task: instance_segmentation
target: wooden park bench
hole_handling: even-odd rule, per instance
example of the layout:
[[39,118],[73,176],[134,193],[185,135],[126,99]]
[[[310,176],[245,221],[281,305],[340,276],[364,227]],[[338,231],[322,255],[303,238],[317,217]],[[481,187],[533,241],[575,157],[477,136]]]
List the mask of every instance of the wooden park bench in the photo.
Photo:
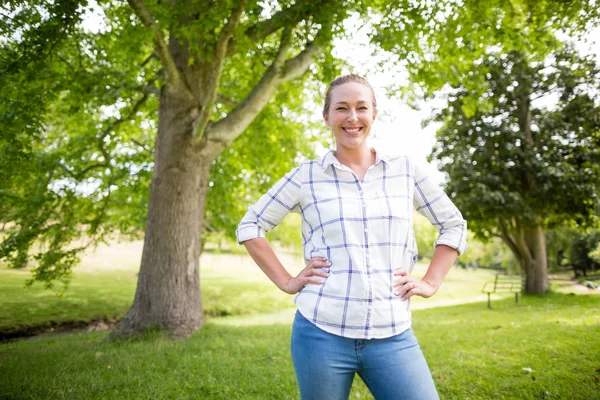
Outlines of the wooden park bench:
[[487,293],[488,301],[488,308],[491,309],[491,293],[503,293],[510,292],[515,294],[515,301],[518,305],[519,299],[519,294],[522,288],[522,281],[520,276],[514,275],[508,275],[497,273],[493,281],[486,281],[482,289],[482,293]]

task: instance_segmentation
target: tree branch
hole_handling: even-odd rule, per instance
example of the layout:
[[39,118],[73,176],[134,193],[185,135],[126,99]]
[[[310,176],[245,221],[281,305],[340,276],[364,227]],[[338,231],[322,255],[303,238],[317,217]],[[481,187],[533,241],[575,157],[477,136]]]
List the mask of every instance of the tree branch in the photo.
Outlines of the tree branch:
[[314,42],[307,45],[305,49],[295,57],[285,62],[285,57],[291,45],[292,33],[292,27],[286,27],[283,32],[279,50],[275,60],[265,73],[261,80],[242,102],[230,112],[227,116],[208,128],[206,135],[209,140],[229,144],[246,129],[263,108],[282,82],[291,80],[303,74],[309,68],[313,58],[321,49],[320,35],[324,34],[325,28],[321,28]]
[[220,82],[228,43],[232,36],[235,28],[238,24],[242,14],[247,4],[247,0],[240,0],[238,4],[237,8],[233,11],[225,26],[220,33],[215,49],[211,64],[211,73],[208,84],[200,115],[196,121],[193,131],[193,135],[199,140],[202,136],[208,125],[213,108]]
[[325,29],[321,28],[314,41],[306,46],[304,50],[295,57],[287,61],[283,68],[284,72],[283,80],[286,81],[292,80],[302,75],[309,67],[312,64],[314,56],[316,56],[322,48],[319,40],[325,31]]
[[153,52],[140,64],[140,68],[142,68],[146,66],[152,59],[157,58],[157,57],[156,53]]
[[519,250],[519,253],[521,256],[522,265],[525,266],[530,265],[533,259],[533,257],[524,237],[524,233],[522,228],[519,222],[515,221],[517,227],[515,230],[514,243]]
[[128,2],[146,27],[150,28],[154,34],[154,41],[158,55],[165,69],[169,81],[178,88],[185,88],[184,81],[168,48],[161,30],[155,20],[146,8],[142,0],[128,0]]
[[[245,31],[243,35],[248,41],[255,42],[270,35],[284,27],[289,26],[296,26],[298,22],[308,17],[314,9],[319,7],[312,2],[307,2],[299,1],[292,6],[277,12],[270,18],[256,23],[248,27]],[[227,50],[227,56],[234,55],[237,49],[237,44],[232,37]]]
[[220,94],[217,94],[217,98],[216,100],[220,103],[228,107],[234,108],[237,103],[235,101]]
[[513,253],[516,257],[518,259],[522,258],[522,254],[521,256],[519,249],[512,238],[511,237],[509,232],[504,221],[500,218],[498,218],[498,224],[500,228],[501,232],[501,235],[499,235],[502,239],[509,247]]
[[149,147],[135,139],[130,139],[132,142],[146,151],[150,151],[151,149]]
[[76,180],[80,180],[91,170],[98,168],[105,167],[103,168],[109,167],[110,155],[104,146],[104,139],[115,127],[124,122],[131,120],[147,100],[149,96],[149,93],[144,93],[142,97],[136,102],[126,117],[113,120],[106,128],[102,130],[98,142],[99,149],[104,158],[104,162],[92,164],[80,171],[75,175],[63,166],[63,168],[69,172]]

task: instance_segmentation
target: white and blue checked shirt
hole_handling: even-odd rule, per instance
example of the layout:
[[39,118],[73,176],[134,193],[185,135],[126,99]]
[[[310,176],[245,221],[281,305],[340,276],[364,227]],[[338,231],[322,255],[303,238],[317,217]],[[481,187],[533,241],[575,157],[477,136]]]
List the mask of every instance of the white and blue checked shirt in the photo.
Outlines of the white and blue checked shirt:
[[440,233],[435,245],[443,244],[457,249],[460,254],[466,251],[466,222],[459,211],[438,185],[433,182],[406,156],[388,156],[378,151],[375,165],[369,167],[362,182],[330,152],[320,159],[303,162],[287,174],[251,207],[241,221],[236,232],[238,242],[260,237],[280,223],[289,212],[299,212],[302,217],[302,237],[305,263],[318,256],[325,257],[331,262],[330,273],[322,285],[307,284],[295,298],[296,305],[303,316],[323,330],[344,337],[359,339],[386,338],[403,332],[411,326],[410,303],[393,294],[393,271],[400,268],[412,271],[417,259],[417,249],[413,227],[413,207],[430,220]]

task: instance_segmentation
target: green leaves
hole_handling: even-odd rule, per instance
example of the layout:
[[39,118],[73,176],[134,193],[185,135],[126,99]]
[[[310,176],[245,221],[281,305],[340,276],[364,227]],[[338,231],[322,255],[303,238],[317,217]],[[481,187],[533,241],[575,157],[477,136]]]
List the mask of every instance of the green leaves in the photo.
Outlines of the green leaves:
[[[3,5],[0,32],[0,219],[4,227],[0,256],[14,267],[33,266],[33,278],[51,285],[54,280],[68,281],[79,251],[116,235],[139,237],[145,228],[148,196],[158,121],[158,100],[165,81],[163,66],[154,50],[152,32],[142,24],[127,2],[107,0],[91,3],[68,0],[51,1],[37,0],[33,2],[12,1]],[[299,79],[286,85],[241,138],[214,162],[206,216],[207,230],[233,236],[236,225],[249,203],[304,157],[312,157],[313,148],[307,137],[318,138],[318,131],[310,120],[302,120],[305,96],[320,96],[320,81],[305,83]],[[281,27],[295,27],[288,58],[302,51],[315,36],[320,26],[331,23],[333,29],[321,38],[327,40],[340,29],[333,26],[346,13],[333,2],[266,2],[250,1],[231,40],[210,121],[214,123],[228,115],[260,81],[278,51]],[[216,40],[238,2],[191,1],[186,3],[147,1],[145,5],[159,25],[172,53],[190,94],[181,110],[201,110]],[[340,65],[328,53],[320,57],[321,65],[313,69],[320,79],[330,81]],[[91,8],[103,19],[101,24],[92,27],[83,15]]]
[[[231,239],[235,239],[235,229],[250,204],[256,201],[259,196],[264,193],[301,160],[314,157],[314,140],[318,140],[321,132],[320,124],[315,126],[313,122],[301,120],[305,112],[303,97],[305,90],[299,82],[289,82],[283,86],[276,96],[242,135],[215,160],[211,169],[211,183],[208,191],[205,232],[221,232]],[[309,138],[312,130],[312,135],[317,135],[311,142]]]
[[465,100],[465,113],[472,116],[475,108],[484,110],[489,106],[484,94],[487,89],[487,63],[491,58],[514,51],[526,55],[529,62],[542,61],[563,44],[555,37],[558,30],[565,36],[576,37],[599,21],[598,9],[593,2],[585,1],[566,2],[515,0],[511,1],[495,0],[474,1],[468,0],[462,2],[444,1],[432,3],[396,0],[389,3],[381,22],[376,25],[377,34],[373,38],[373,42],[394,53],[406,62],[411,82],[420,90],[416,93],[428,99],[438,92],[452,88],[463,87],[469,94],[470,100]]
[[[600,122],[596,96],[599,86],[597,67],[591,59],[579,56],[573,49],[567,48],[546,63],[528,63],[516,52],[497,57],[487,63],[489,89],[485,94],[491,107],[488,112],[476,111],[463,106],[470,93],[464,87],[457,89],[449,99],[448,107],[440,111],[435,118],[445,124],[438,132],[438,141],[432,156],[441,160],[442,168],[451,177],[447,188],[475,232],[485,237],[496,230],[496,219],[521,220],[526,224],[541,218],[546,227],[571,221],[577,224],[593,223],[600,185]],[[560,101],[550,108],[535,106],[531,99],[552,94]],[[529,110],[531,117],[523,123],[523,109]],[[562,62],[570,68],[561,68]]]
[[[157,123],[154,115],[147,113],[157,101],[143,92],[145,84],[156,80],[157,64],[149,55],[149,48],[139,45],[139,41],[148,37],[146,32],[127,23],[112,21],[110,28],[123,35],[118,39],[109,32],[86,33],[81,24],[86,2],[39,2],[36,7],[24,9],[19,3],[3,11],[16,17],[3,25],[0,64],[0,117],[2,154],[0,158],[0,219],[5,226],[4,237],[0,249],[0,256],[16,268],[32,263],[34,279],[44,281],[49,287],[53,280],[68,281],[71,269],[78,261],[77,252],[119,228],[126,234],[138,234],[144,225],[145,217],[138,214],[145,208],[153,143],[148,127]],[[20,32],[15,36],[10,36],[11,32]]]

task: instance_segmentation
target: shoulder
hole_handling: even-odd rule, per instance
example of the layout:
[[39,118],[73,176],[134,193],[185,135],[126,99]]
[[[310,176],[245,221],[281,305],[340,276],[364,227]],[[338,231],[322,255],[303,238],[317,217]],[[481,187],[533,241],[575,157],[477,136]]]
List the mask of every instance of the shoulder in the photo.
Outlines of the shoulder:
[[299,161],[296,166],[291,169],[282,179],[295,182],[299,184],[305,181],[312,174],[316,171],[321,171],[326,168],[325,161],[325,156],[313,159],[307,159]]
[[311,169],[317,168],[320,170],[324,170],[331,165],[337,162],[334,155],[332,151],[329,150],[323,155],[317,158],[306,160],[300,161],[295,169],[302,171],[307,171]]
[[382,161],[388,165],[393,168],[413,172],[416,164],[415,159],[413,156],[392,151],[388,149],[375,148],[377,156],[377,162]]

